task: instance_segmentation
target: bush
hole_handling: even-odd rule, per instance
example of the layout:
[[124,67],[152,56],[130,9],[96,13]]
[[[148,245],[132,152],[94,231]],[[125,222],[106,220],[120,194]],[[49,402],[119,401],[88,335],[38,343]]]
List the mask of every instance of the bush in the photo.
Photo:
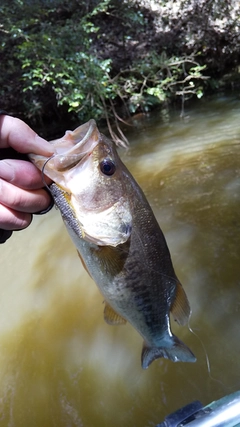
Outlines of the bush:
[[[147,2],[126,0],[87,0],[14,0],[10,2],[1,1],[0,9],[2,20],[0,28],[1,36],[0,59],[1,63],[0,86],[0,93],[3,103],[1,107],[40,127],[47,126],[47,134],[56,133],[55,128],[60,126],[64,128],[94,118],[98,120],[105,118],[113,138],[124,139],[119,126],[119,121],[131,114],[141,111],[148,111],[157,105],[161,105],[179,96],[184,101],[194,94],[199,98],[203,95],[207,77],[205,75],[206,62],[211,69],[212,47],[210,36],[222,16],[215,0],[208,7],[209,1],[177,0],[174,11],[169,9],[169,2],[165,1],[157,2],[158,11],[153,11],[145,6]],[[228,14],[228,20],[224,24],[233,29],[239,24],[238,15],[230,20],[230,6],[225,5],[224,12]],[[202,13],[208,16],[207,25],[199,26],[199,9]],[[118,135],[114,134],[111,124],[114,120]],[[223,23],[216,35],[222,34]],[[230,46],[226,52],[229,58]],[[203,45],[207,39],[209,44]]]

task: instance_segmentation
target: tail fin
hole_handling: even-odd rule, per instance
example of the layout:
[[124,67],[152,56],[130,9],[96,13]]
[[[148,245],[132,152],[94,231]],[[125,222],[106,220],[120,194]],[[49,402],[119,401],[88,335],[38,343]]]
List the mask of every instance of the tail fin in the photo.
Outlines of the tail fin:
[[174,362],[179,362],[177,361],[186,362],[195,362],[196,358],[189,348],[181,341],[174,335],[171,337],[172,345],[169,347],[149,347],[144,341],[142,352],[141,360],[143,369],[147,369],[152,362],[156,359],[161,357],[169,359]]

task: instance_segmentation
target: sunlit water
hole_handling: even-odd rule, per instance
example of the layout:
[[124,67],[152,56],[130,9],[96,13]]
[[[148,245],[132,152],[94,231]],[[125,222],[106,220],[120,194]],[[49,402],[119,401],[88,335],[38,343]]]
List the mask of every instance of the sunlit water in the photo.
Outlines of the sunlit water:
[[[175,269],[188,295],[192,309],[190,325],[195,335],[186,328],[174,326],[174,331],[190,347],[197,357],[196,364],[173,363],[167,360],[157,360],[146,370],[142,370],[140,362],[142,339],[131,326],[108,326],[103,319],[103,299],[83,268],[64,227],[58,211],[54,209],[44,217],[36,217],[28,230],[16,233],[6,244],[1,246],[0,283],[0,427],[71,427],[75,426],[94,427],[138,427],[155,426],[170,413],[184,405],[197,399],[206,404],[240,388],[240,342],[239,335],[240,313],[240,271],[239,248],[240,206],[240,100],[221,97],[197,104],[187,112],[184,121],[175,111],[166,119],[157,114],[142,118],[129,133],[131,148],[121,156],[146,193],[167,239]],[[207,367],[206,353],[210,364],[210,374]]]

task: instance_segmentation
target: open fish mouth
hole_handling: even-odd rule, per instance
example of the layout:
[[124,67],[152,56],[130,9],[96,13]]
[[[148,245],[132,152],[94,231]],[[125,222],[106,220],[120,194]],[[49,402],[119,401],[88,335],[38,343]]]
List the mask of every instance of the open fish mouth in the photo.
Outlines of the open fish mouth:
[[40,155],[30,154],[29,155],[30,160],[44,173],[57,183],[57,177],[62,173],[73,168],[75,166],[85,157],[91,153],[98,143],[101,137],[101,135],[97,127],[95,120],[91,119],[86,123],[80,126],[73,131],[66,131],[65,136],[48,142],[54,147],[54,154],[49,158]]
[[49,142],[55,147],[55,152],[52,157],[49,158],[43,166],[44,170],[47,167],[59,172],[63,172],[67,170],[71,169],[77,165],[85,156],[89,155],[94,148],[98,143],[100,138],[100,134],[97,127],[95,120],[91,119],[91,120],[84,124],[80,126],[74,131],[66,131],[66,132],[63,138],[57,139]]

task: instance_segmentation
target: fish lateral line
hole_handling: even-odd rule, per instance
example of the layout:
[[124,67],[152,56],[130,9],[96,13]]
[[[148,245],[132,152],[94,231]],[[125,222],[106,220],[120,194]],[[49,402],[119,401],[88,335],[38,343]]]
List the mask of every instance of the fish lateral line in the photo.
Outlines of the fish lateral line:
[[[162,272],[160,272],[156,269],[154,269],[151,265],[150,269],[148,266],[149,271],[153,272],[157,274],[161,277],[166,277],[164,278],[169,279],[176,282],[176,285],[179,281],[178,278],[176,276],[172,276]],[[120,244],[116,246],[119,250],[127,254],[129,252],[122,246],[125,244]],[[128,240],[128,242],[131,237],[130,235]],[[141,244],[142,246],[142,241]]]
[[[180,284],[184,293],[186,297],[187,298],[186,294],[179,280],[176,276],[171,276],[163,272],[159,272],[159,270],[155,269],[152,267],[150,267],[150,271],[155,273],[161,277],[165,277],[167,279],[171,279],[169,280],[175,281],[176,284]],[[135,233],[138,238],[138,241],[144,253],[145,248],[142,243],[142,240],[140,236],[140,234],[135,228]],[[158,226],[161,232],[162,232],[161,228],[158,222],[157,220],[157,222]],[[165,240],[166,244],[168,251],[169,251],[167,244],[166,238]],[[170,251],[169,254],[169,255],[171,259],[170,253]],[[189,301],[188,304],[189,306]],[[190,310],[190,305],[189,308]],[[188,302],[188,299],[187,300]]]

